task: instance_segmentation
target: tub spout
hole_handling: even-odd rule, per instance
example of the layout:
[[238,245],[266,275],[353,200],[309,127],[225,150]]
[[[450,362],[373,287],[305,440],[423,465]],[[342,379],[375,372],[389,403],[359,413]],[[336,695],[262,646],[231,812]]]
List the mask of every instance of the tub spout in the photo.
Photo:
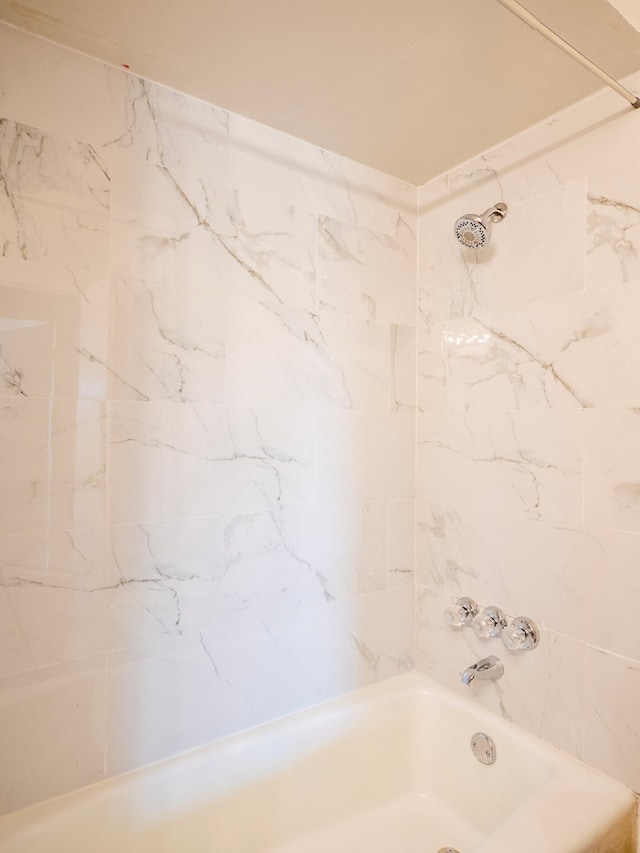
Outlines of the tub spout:
[[504,671],[504,667],[501,661],[495,656],[488,656],[478,661],[466,669],[462,674],[461,679],[463,684],[470,685],[475,679],[482,680],[496,680],[502,677]]

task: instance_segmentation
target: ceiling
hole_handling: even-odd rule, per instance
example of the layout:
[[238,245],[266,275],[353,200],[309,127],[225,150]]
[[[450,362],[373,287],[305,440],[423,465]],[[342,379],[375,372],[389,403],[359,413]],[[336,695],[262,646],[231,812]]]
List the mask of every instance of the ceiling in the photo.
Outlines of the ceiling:
[[[126,63],[134,73],[178,89],[414,183],[419,184],[601,88],[601,83],[493,0],[229,0],[0,0],[0,19],[118,66]],[[640,15],[637,0],[523,0],[524,6],[616,78],[640,69]]]

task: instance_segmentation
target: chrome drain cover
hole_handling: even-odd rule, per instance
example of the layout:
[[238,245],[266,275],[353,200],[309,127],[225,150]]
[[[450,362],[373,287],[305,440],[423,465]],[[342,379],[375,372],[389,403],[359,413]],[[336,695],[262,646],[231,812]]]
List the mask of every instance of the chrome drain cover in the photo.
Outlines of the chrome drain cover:
[[473,754],[481,764],[490,765],[496,762],[496,749],[495,744],[490,736],[485,733],[477,732],[471,737],[471,747]]

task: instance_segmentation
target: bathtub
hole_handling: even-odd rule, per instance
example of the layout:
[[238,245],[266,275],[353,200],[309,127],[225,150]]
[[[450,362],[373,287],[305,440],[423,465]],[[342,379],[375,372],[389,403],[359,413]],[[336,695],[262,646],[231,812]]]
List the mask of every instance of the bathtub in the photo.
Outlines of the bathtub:
[[[420,675],[411,673],[163,762],[8,815],[0,820],[0,852],[10,853],[206,853],[435,853],[448,846],[462,853],[626,853],[633,851],[635,797],[625,788]],[[488,767],[472,755],[470,739],[477,730],[489,734],[496,746],[497,760]]]

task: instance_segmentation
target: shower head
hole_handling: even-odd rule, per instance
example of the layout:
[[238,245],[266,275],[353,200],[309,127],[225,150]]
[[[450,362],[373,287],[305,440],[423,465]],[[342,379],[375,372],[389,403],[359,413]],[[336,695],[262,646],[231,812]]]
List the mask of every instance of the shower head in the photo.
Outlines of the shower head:
[[457,239],[461,244],[469,248],[479,249],[485,247],[489,240],[492,222],[500,222],[506,215],[508,209],[506,203],[500,202],[488,209],[481,215],[467,214],[456,221],[454,228],[454,232]]

